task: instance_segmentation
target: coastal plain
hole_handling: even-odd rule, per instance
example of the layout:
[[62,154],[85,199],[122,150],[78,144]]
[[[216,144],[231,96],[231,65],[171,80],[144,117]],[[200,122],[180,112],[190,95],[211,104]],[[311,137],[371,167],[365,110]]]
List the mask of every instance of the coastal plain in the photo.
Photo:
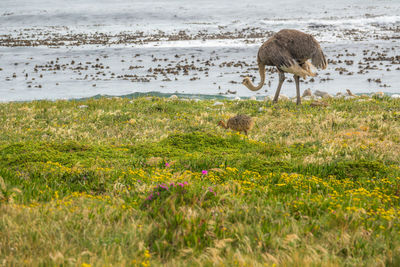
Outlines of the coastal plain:
[[[282,101],[274,105],[269,101],[241,100],[200,100],[148,97],[135,98],[105,98],[77,101],[69,100],[0,103],[0,123],[2,127],[0,144],[0,264],[24,266],[55,265],[96,266],[110,265],[127,266],[184,266],[227,265],[231,266],[318,265],[331,266],[356,265],[395,266],[399,264],[400,238],[399,210],[400,184],[400,99],[385,97],[356,97],[352,99],[335,98],[325,99],[327,106],[311,107],[311,101],[303,101],[301,107],[290,101]],[[238,113],[251,115],[256,122],[248,137],[216,126],[219,120],[225,120]]]

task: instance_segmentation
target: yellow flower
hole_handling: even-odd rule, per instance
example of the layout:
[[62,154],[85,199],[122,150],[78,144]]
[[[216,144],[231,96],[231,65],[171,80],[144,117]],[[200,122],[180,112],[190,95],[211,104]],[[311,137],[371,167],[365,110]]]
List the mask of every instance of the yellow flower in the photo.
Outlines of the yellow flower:
[[145,250],[145,255],[144,253],[145,258],[150,258],[151,256],[148,250]]

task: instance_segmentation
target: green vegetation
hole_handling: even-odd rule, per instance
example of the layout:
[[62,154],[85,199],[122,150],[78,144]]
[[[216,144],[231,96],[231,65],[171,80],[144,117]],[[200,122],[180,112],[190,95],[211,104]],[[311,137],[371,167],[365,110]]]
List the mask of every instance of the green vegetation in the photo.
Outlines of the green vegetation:
[[[313,108],[307,102],[298,108],[293,102],[272,103],[255,101],[223,101],[224,106],[213,106],[213,101],[174,100],[152,97],[141,97],[136,99],[104,98],[79,101],[42,101],[0,104],[0,266],[41,266],[45,265],[84,266],[215,266],[290,266],[294,265],[333,266],[341,265],[376,266],[399,266],[400,260],[400,100],[380,99],[329,100],[329,108]],[[217,122],[239,113],[249,114],[255,118],[255,125],[248,137],[217,127]]]

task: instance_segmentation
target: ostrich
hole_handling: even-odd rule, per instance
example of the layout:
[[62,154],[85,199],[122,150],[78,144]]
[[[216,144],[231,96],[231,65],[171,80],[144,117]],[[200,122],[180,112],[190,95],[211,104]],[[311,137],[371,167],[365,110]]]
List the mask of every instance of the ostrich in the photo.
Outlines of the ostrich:
[[[253,85],[249,77],[244,78],[243,83],[246,87],[253,91],[261,89],[265,81],[265,66],[275,66],[279,73],[279,82],[273,101],[275,104],[278,100],[282,85],[285,79],[285,72],[294,74],[294,78],[296,85],[297,105],[301,104],[299,78],[302,77],[303,79],[307,76],[313,76],[317,75],[310,70],[315,67],[325,69],[327,66],[327,61],[319,44],[313,36],[296,30],[284,29],[275,34],[265,42],[263,43],[258,52],[257,59],[261,79],[260,83],[256,86]],[[311,59],[311,63],[307,60]]]
[[253,127],[253,121],[251,117],[246,115],[239,114],[229,119],[226,124],[222,121],[219,121],[218,125],[226,129],[230,128],[231,129],[240,132],[244,131],[243,132],[247,135],[248,131]]

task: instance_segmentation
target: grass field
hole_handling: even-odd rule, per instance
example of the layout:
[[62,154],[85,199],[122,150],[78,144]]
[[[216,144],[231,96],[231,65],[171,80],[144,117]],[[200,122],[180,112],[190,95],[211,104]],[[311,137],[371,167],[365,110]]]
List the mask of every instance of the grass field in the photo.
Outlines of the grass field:
[[[379,99],[328,100],[330,107],[311,107],[308,101],[299,107],[290,101],[277,103],[253,101],[222,101],[224,106],[214,106],[214,101],[175,100],[151,97],[134,99],[115,98],[78,101],[42,101],[0,104],[0,266],[301,266],[400,266],[400,100],[387,98]],[[255,125],[248,137],[216,127],[218,122],[238,113],[250,114],[255,120]]]

